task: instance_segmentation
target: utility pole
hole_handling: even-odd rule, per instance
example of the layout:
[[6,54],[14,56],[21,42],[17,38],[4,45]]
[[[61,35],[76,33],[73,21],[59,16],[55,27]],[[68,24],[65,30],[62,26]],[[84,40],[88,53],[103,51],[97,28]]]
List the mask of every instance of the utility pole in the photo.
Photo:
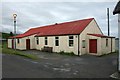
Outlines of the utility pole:
[[14,37],[15,35],[14,40],[14,48],[16,51],[16,20],[17,14],[13,14],[14,22]]
[[110,30],[109,26],[110,28],[109,21],[109,8],[107,8],[107,15],[108,21],[107,19],[108,23],[108,36],[110,36]]

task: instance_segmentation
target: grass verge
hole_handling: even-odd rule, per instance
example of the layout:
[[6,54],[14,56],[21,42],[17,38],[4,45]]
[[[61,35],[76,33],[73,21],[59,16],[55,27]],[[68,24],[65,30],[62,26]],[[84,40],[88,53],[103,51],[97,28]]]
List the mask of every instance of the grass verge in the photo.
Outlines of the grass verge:
[[73,56],[77,56],[73,53],[75,52],[69,52],[59,51],[61,52],[56,52],[62,55],[66,55]]
[[4,43],[2,46],[2,50],[1,48],[2,52],[2,53],[6,54],[10,54],[22,56],[30,59],[34,59],[35,60],[39,58],[36,56],[37,55],[23,53],[23,52],[16,50],[6,48],[6,44]]

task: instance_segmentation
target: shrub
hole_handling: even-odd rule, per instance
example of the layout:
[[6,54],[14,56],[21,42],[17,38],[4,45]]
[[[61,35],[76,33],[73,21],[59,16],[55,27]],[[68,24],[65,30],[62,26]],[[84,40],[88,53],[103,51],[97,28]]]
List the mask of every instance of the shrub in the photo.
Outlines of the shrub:
[[57,53],[61,54],[64,54],[66,52],[63,51],[61,51]]
[[75,55],[74,52],[67,52],[62,51],[58,52],[59,54],[66,55],[74,56]]

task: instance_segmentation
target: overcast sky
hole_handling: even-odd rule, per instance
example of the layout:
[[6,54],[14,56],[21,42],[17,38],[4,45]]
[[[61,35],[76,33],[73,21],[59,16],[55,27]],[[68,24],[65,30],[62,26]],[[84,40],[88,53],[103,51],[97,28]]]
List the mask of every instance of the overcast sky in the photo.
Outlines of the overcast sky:
[[114,9],[114,8],[117,3],[116,1],[112,2],[3,2],[2,5],[2,24],[0,24],[1,27],[2,25],[2,31],[4,32],[8,32],[8,34],[11,30],[13,32],[14,27],[13,26],[13,18],[12,14],[15,13],[17,14],[17,33],[23,33],[29,29],[35,27],[36,27],[53,24],[58,23],[73,21],[78,20],[89,18],[95,18],[99,26],[103,32],[103,33],[107,35],[107,9],[105,8],[110,8],[110,28],[111,36],[115,36],[117,37],[118,28],[117,21],[117,15],[113,15],[112,13]]

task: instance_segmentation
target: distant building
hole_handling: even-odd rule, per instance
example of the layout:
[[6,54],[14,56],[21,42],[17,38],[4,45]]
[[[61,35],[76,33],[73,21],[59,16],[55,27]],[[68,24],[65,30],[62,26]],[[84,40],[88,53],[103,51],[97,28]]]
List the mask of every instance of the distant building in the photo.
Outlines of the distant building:
[[74,52],[75,55],[81,55],[85,54],[100,55],[107,54],[113,52],[115,52],[115,37],[107,36],[104,35],[96,22],[94,18],[88,18],[90,19],[86,19],[75,21],[62,23],[58,23],[53,25],[49,25],[41,27],[33,28],[30,29],[24,33],[13,37],[10,37],[8,40],[8,48],[12,48],[14,47],[14,43],[13,38],[17,37],[16,42],[16,48],[20,50],[24,50],[33,49],[42,50],[46,48],[50,48],[52,51],[53,52],[58,52],[62,51],[67,52]]

